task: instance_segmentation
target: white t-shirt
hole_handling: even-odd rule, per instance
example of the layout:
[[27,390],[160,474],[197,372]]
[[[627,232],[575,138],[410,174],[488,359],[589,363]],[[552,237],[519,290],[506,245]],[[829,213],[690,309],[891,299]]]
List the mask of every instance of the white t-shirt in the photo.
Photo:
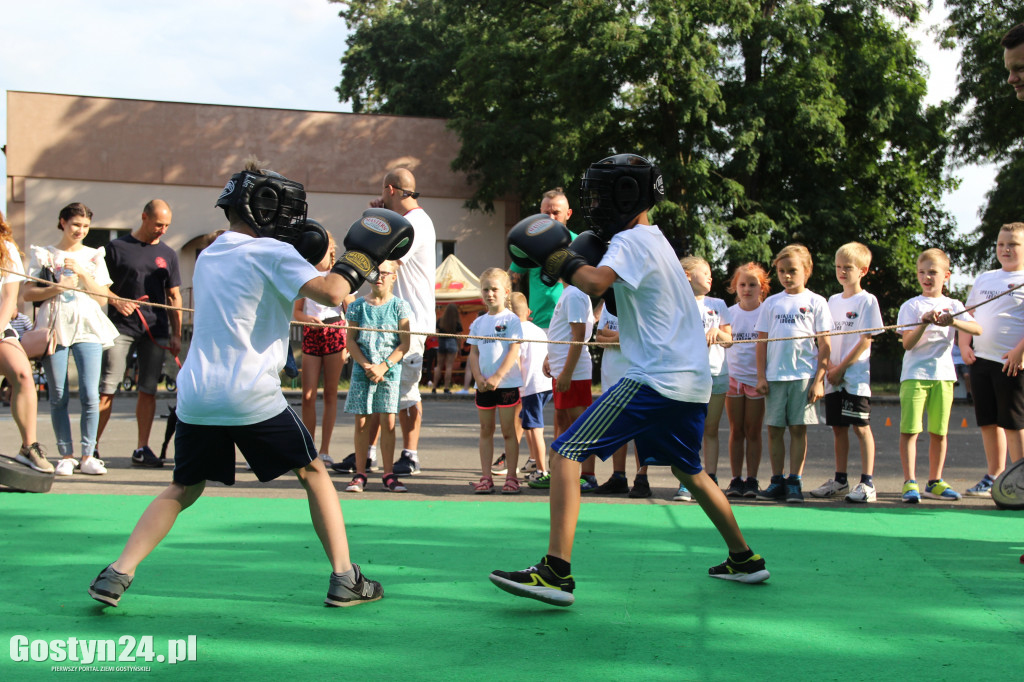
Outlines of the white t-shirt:
[[[940,327],[929,323],[916,346],[904,353],[900,381],[913,380],[932,380],[953,381],[957,379],[951,351],[954,340],[955,331],[953,327]],[[919,323],[924,314],[933,310],[954,314],[964,310],[963,303],[945,296],[931,297],[920,295],[903,303],[899,310],[897,324],[901,326]],[[975,319],[967,312],[959,319],[970,321]],[[901,335],[910,329],[898,329]]]
[[[414,238],[411,250],[400,260],[401,264],[393,293],[407,302],[411,309],[410,330],[431,333],[436,332],[435,289],[436,257],[436,235],[434,225],[424,209],[416,207],[403,216],[412,223],[414,230]],[[416,355],[415,348],[422,348],[426,337],[422,335],[411,335],[411,344],[410,355]]]
[[[975,320],[982,326],[982,334],[974,338],[973,345],[976,356],[1003,364],[1003,355],[1014,348],[1024,337],[1024,287],[983,305],[972,312]],[[977,278],[967,300],[968,307],[992,298],[1024,282],[1024,271],[1007,272],[1002,270],[993,270],[981,274]]]
[[177,415],[184,423],[205,425],[242,425],[258,423],[282,413],[289,405],[280,389],[279,373],[284,366],[293,302],[298,298],[300,287],[321,274],[290,245],[272,238],[255,238],[229,230],[219,236],[197,259],[194,276],[194,334],[188,355],[177,378],[178,390]]
[[[37,314],[37,326],[51,326],[55,329],[56,343],[67,347],[79,343],[99,343],[105,348],[111,347],[119,334],[101,304],[86,293],[65,290],[57,296],[42,302]],[[66,259],[73,259],[101,286],[107,286],[113,283],[106,264],[104,250],[84,246],[74,251],[65,251],[53,246],[43,247],[31,244],[29,272],[36,277],[41,277],[43,267],[50,268],[59,279]]]
[[671,246],[658,227],[638,224],[613,236],[607,251],[600,264],[614,270],[618,278],[614,285],[619,320],[620,348],[630,365],[624,377],[648,385],[667,399],[705,404],[710,400],[712,384],[701,317],[691,287]]
[[[477,346],[480,371],[484,377],[490,377],[497,371],[513,345],[519,345],[522,338],[522,328],[520,320],[512,311],[506,309],[496,314],[487,313],[478,317],[471,323],[470,336],[489,336],[500,337],[507,340],[478,339],[468,338],[467,343]],[[524,384],[518,361],[502,379],[497,388],[509,388],[520,387]]]
[[[741,343],[733,345],[726,350],[729,376],[738,382],[750,386],[755,386],[757,382],[756,359],[757,343]],[[759,316],[760,306],[751,311],[743,310],[737,303],[729,308],[733,341],[756,340],[758,336],[756,325]]]
[[[621,348],[606,348],[602,349],[601,372],[601,383],[603,391],[607,391],[624,376],[630,364],[623,355]],[[597,329],[618,333],[619,329],[618,317],[608,311],[608,305],[604,305],[597,323]]]
[[[547,334],[548,341],[574,341],[570,324],[575,323],[585,324],[583,342],[589,341],[592,336],[595,320],[589,297],[575,286],[567,285],[563,290],[553,312]],[[570,347],[568,344],[548,344],[548,361],[551,375],[557,377],[565,366]],[[592,361],[588,346],[583,345],[572,376],[572,381],[592,379]]]
[[521,394],[525,396],[552,390],[552,379],[543,374],[543,363],[547,353],[547,337],[545,331],[530,321],[521,321],[522,337],[524,342],[520,344],[520,366],[523,379],[523,386]]
[[[761,306],[756,327],[756,332],[766,332],[769,339],[796,337],[808,337],[814,334],[830,331],[833,324],[827,301],[821,296],[806,289],[799,294],[791,295],[784,291],[769,297]],[[813,378],[817,370],[818,346],[815,338],[802,338],[794,340],[767,342],[766,379],[770,381],[788,381]]]
[[5,284],[25,281],[23,276],[25,273],[24,266],[21,255],[13,241],[5,241],[4,243],[8,256],[5,266],[6,269],[13,271],[18,274],[9,274],[6,272],[0,272],[0,288]]
[[[344,304],[334,307],[323,305],[310,298],[304,298],[303,311],[306,315],[317,318],[322,321],[338,317],[342,318],[341,322],[345,321],[345,315]],[[325,277],[329,272],[318,272],[321,276]]]
[[[827,302],[833,319],[833,331],[846,332],[863,329],[879,328],[883,326],[879,305],[875,296],[863,290],[848,298],[844,298],[842,293],[831,296]],[[871,350],[870,345],[845,372],[843,384],[839,386],[831,386],[826,378],[826,393],[838,391],[844,389],[850,394],[869,397],[871,393],[870,382],[870,354]],[[832,365],[839,365],[860,341],[862,334],[845,334],[830,337],[831,345],[830,361]],[[875,331],[870,334],[876,336],[883,332]]]
[[[706,296],[701,300],[697,301],[698,307],[701,313],[705,335],[713,328],[731,324],[727,304],[722,300],[714,297]],[[719,344],[715,344],[708,347],[709,362],[712,376],[728,375],[728,370],[725,348]]]

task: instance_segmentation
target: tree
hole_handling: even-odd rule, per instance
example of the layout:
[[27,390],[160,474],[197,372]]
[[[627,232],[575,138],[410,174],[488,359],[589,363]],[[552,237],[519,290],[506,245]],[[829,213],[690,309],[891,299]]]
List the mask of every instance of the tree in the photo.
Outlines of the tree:
[[988,195],[981,221],[967,247],[968,262],[977,270],[990,268],[994,261],[993,245],[1001,224],[1021,220],[1023,213],[1020,198],[1020,189],[1024,174],[1024,111],[1007,84],[1000,40],[1010,28],[1024,19],[1019,2],[946,0],[947,18],[940,34],[941,43],[948,48],[959,47],[961,51],[956,94],[950,105],[957,116],[953,137],[957,158],[965,162],[993,162],[999,164],[995,187]]
[[[818,266],[810,287],[827,293],[837,288],[830,269],[837,246],[855,238],[873,249],[876,265],[869,280],[892,320],[899,303],[917,293],[914,274],[915,255],[927,245],[959,251],[952,220],[941,208],[940,197],[954,182],[946,173],[949,108],[924,106],[924,68],[906,31],[919,20],[921,3],[914,0],[567,0],[563,2],[512,0],[366,0],[346,5],[342,15],[354,30],[343,62],[345,77],[340,93],[372,112],[445,115],[463,143],[454,166],[469,173],[477,188],[473,203],[487,209],[495,199],[519,195],[526,213],[534,212],[539,192],[554,185],[574,186],[585,164],[613,152],[636,151],[657,161],[665,174],[667,195],[653,213],[660,227],[688,253],[700,254],[713,263],[720,284],[735,265],[750,260],[765,262],[786,243],[801,241],[811,249]],[[435,92],[434,101],[419,110],[393,69],[403,46],[419,61],[420,87]]]

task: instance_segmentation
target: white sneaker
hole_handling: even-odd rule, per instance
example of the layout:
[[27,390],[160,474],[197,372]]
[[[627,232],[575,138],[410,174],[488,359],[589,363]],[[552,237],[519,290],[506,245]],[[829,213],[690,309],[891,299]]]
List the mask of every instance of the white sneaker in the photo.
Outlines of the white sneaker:
[[857,503],[876,502],[876,489],[872,486],[862,483],[858,483],[854,490],[845,497],[846,501]]
[[848,483],[841,484],[830,478],[826,483],[815,489],[810,491],[810,495],[817,498],[831,497],[840,494],[846,493],[850,490]]
[[54,476],[69,476],[73,475],[76,463],[76,461],[72,458],[63,458],[55,465]]
[[325,467],[331,467],[334,463],[334,459],[328,454],[324,453],[320,454],[320,458],[324,463]]
[[103,461],[94,456],[83,459],[80,467],[81,473],[91,475],[102,475],[107,473],[107,469],[106,469]]

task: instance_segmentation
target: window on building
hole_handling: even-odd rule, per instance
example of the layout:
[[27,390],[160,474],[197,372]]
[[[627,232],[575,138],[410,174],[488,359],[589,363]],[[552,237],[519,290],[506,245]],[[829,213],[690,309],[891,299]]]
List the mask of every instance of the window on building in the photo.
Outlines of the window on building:
[[447,256],[455,254],[456,242],[453,240],[437,240],[436,245],[436,266],[439,266],[441,263]]

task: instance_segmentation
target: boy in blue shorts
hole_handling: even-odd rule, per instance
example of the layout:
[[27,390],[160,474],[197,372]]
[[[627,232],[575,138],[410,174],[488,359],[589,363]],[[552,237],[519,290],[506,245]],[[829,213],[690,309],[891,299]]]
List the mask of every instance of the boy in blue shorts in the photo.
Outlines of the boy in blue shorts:
[[607,459],[626,442],[634,439],[641,464],[667,465],[689,490],[722,535],[730,552],[725,562],[708,570],[712,577],[757,584],[770,577],[763,559],[748,548],[724,494],[703,470],[699,457],[711,380],[702,322],[692,291],[668,241],[657,227],[650,225],[647,211],[664,195],[662,175],[648,160],[634,154],[620,154],[590,165],[583,178],[580,191],[582,210],[594,232],[585,232],[570,245],[567,228],[543,215],[524,219],[509,232],[508,243],[514,261],[540,264],[546,283],[562,278],[594,297],[614,292],[622,352],[630,364],[622,380],[598,398],[553,444],[550,503],[551,517],[548,553],[535,565],[520,571],[493,571],[489,580],[505,592],[559,606],[572,605],[574,585],[570,562],[580,505],[580,463],[591,454]]
[[102,570],[88,589],[95,600],[115,607],[132,581],[136,568],[169,532],[180,513],[200,498],[208,479],[233,485],[236,445],[261,482],[270,481],[292,470],[306,490],[313,525],[332,566],[326,606],[350,606],[382,598],[381,583],[366,579],[350,560],[345,526],[337,494],[310,435],[281,393],[279,373],[283,366],[293,302],[301,296],[334,307],[365,280],[377,281],[377,265],[390,258],[399,258],[413,240],[410,223],[394,212],[371,208],[350,229],[344,241],[347,251],[324,278],[311,263],[320,262],[328,247],[325,228],[307,219],[304,187],[273,172],[261,170],[255,161],[231,178],[215,205],[224,209],[231,227],[202,252],[195,265],[195,334],[186,360],[178,376],[176,452],[173,482],[146,508],[117,560]]

